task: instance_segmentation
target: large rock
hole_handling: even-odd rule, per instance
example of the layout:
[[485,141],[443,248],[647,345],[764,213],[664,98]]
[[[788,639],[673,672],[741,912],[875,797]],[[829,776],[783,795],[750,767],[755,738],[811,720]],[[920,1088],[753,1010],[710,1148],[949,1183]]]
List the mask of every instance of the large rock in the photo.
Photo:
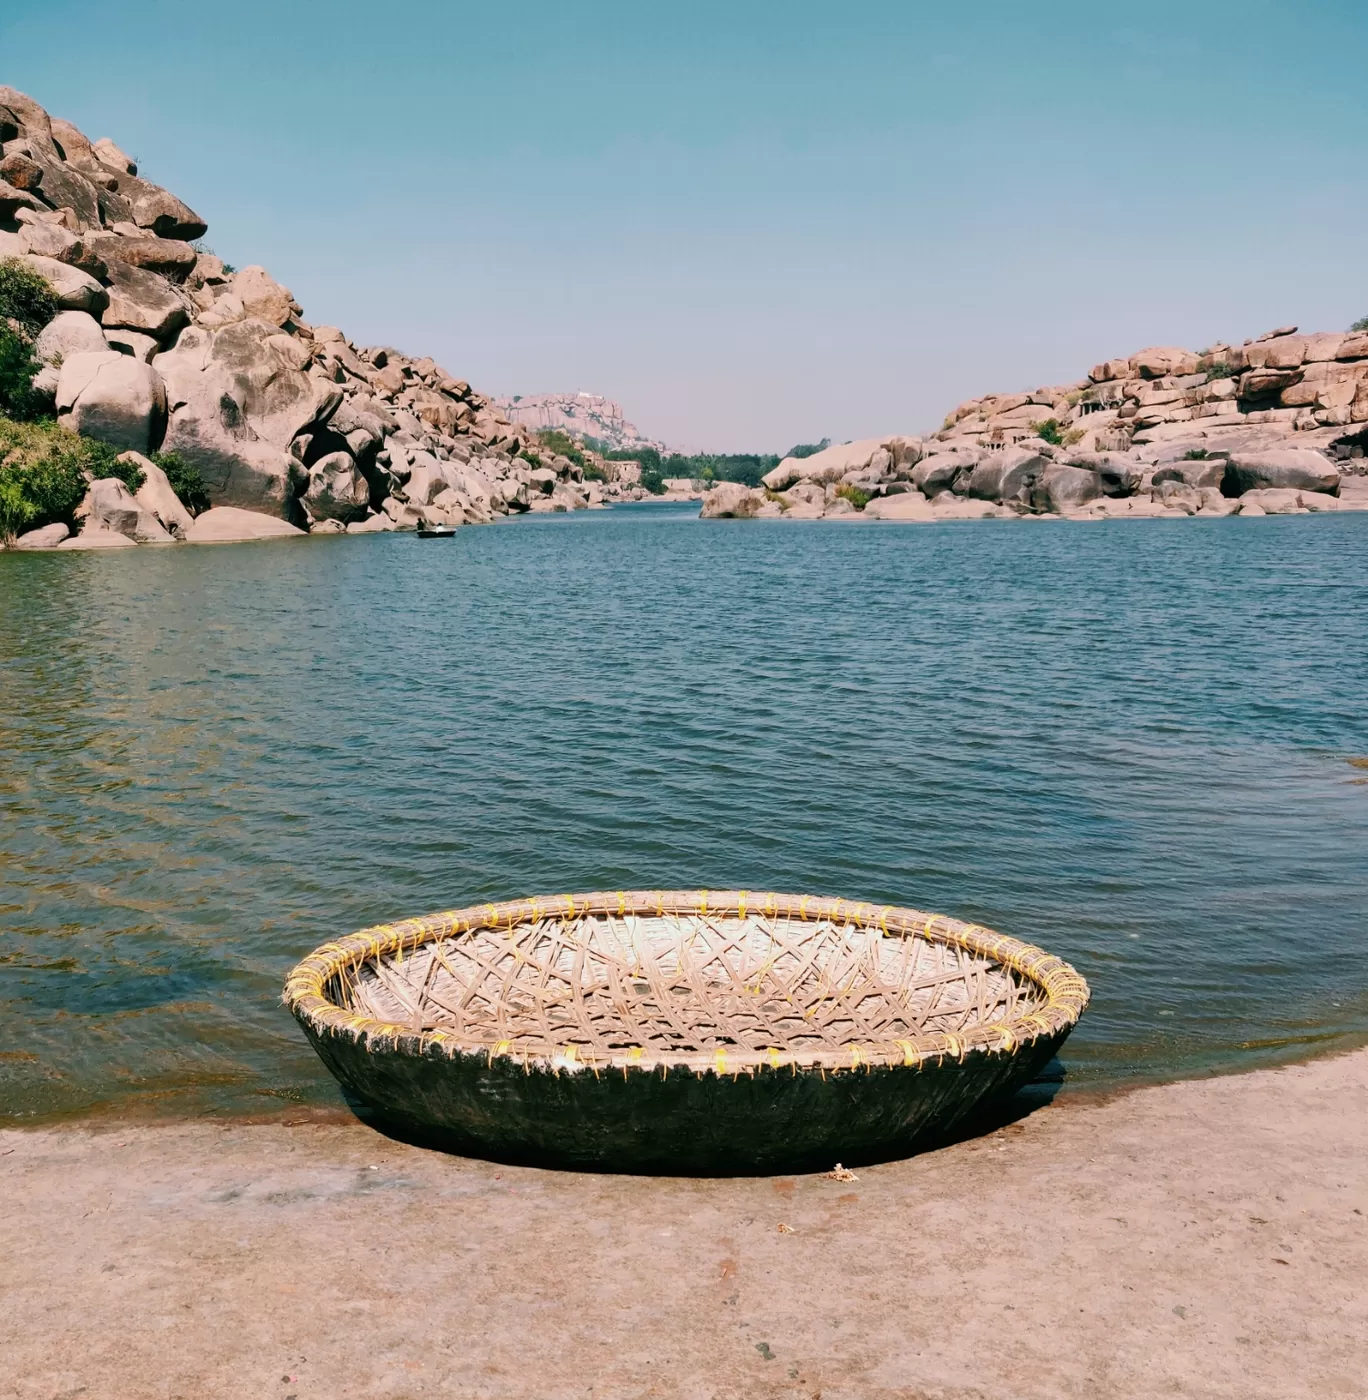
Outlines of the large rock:
[[723,482],[705,494],[700,514],[702,518],[753,518],[766,499],[763,492],[753,490],[739,483]]
[[93,143],[92,152],[102,164],[122,174],[137,175],[137,165],[109,138],[102,138]]
[[142,332],[120,327],[110,327],[104,335],[108,347],[148,364],[161,350],[160,342],[155,338]]
[[931,453],[920,460],[911,473],[912,483],[928,498],[934,498],[944,492],[953,491],[962,477],[966,479],[986,453],[979,452],[966,453],[958,451]]
[[186,298],[161,276],[130,264],[116,261],[109,264],[110,291],[108,307],[101,319],[104,326],[123,327],[144,332],[164,343],[171,334],[188,324],[190,308]]
[[133,237],[107,233],[91,233],[82,242],[107,265],[120,262],[158,274],[176,283],[183,282],[196,265],[198,254],[188,243],[149,235]]
[[6,180],[0,178],[0,223],[11,223],[21,209],[37,210],[43,207],[36,195],[12,185]]
[[193,518],[175,493],[163,469],[146,457],[136,452],[127,452],[120,457],[120,462],[130,462],[143,471],[145,480],[133,497],[140,508],[151,513],[168,533],[181,541],[187,537]]
[[1096,452],[1074,454],[1065,464],[1097,473],[1102,494],[1109,497],[1125,497],[1131,495],[1139,485],[1143,472],[1141,463],[1117,453]]
[[86,353],[108,353],[110,349],[99,323],[87,313],[78,311],[62,311],[39,334],[34,345],[34,357],[42,364],[59,365],[75,355]]
[[881,466],[886,470],[891,470],[896,460],[910,464],[920,454],[920,439],[882,438],[860,440],[832,446],[805,458],[786,458],[762,479],[770,490],[782,491],[798,481],[810,481],[822,485],[839,482],[850,472],[867,470],[878,454],[882,453]]
[[1265,369],[1248,370],[1239,380],[1238,397],[1243,402],[1263,400],[1277,396],[1287,389],[1301,382],[1304,372],[1300,369]]
[[248,318],[214,333],[210,353],[212,362],[233,378],[240,404],[254,431],[263,439],[285,449],[305,429],[327,423],[342,398],[341,388],[312,378],[301,367],[309,354],[296,340],[263,321]]
[[[403,488],[404,495],[414,506],[425,506],[434,502],[438,495],[451,485],[443,471],[442,464],[425,452],[418,452],[411,455],[408,477]],[[553,477],[545,488],[548,494],[554,489],[557,480]]]
[[1159,486],[1168,481],[1178,481],[1196,489],[1220,491],[1223,483],[1228,463],[1226,458],[1217,456],[1198,459],[1180,458],[1155,471],[1152,480],[1154,486]]
[[44,203],[52,209],[68,208],[74,211],[78,225],[83,229],[99,229],[101,222],[99,193],[95,185],[81,173],[61,161],[54,150],[49,157],[35,152],[41,171],[41,180],[37,192]]
[[1025,504],[1029,502],[1033,485],[1049,463],[1049,459],[1042,454],[1019,448],[1006,448],[987,455],[973,470],[969,477],[964,494],[975,499],[1006,504]]
[[1050,462],[1040,474],[1033,489],[1032,498],[1037,508],[1053,511],[1060,514],[1077,509],[1103,494],[1099,473],[1079,467]]
[[56,548],[63,550],[91,550],[115,548],[135,548],[138,542],[127,535],[107,529],[90,529],[62,541]]
[[221,543],[292,537],[304,537],[305,532],[274,516],[232,507],[215,507],[196,517],[187,533],[187,541],[191,543]]
[[171,536],[154,515],[139,504],[122,481],[116,478],[103,478],[92,482],[85,497],[75,510],[75,516],[82,524],[82,534],[107,532],[122,535],[137,543],[170,543]]
[[349,453],[339,451],[326,455],[309,468],[309,481],[302,499],[304,507],[314,520],[334,520],[346,524],[364,519],[369,509],[370,493],[368,482]]
[[13,548],[23,550],[52,549],[61,544],[71,533],[66,523],[56,522],[22,534],[14,541]]
[[1222,486],[1227,495],[1240,496],[1250,490],[1264,488],[1318,491],[1334,494],[1339,488],[1340,474],[1332,462],[1320,452],[1306,449],[1276,449],[1240,452],[1231,455]]
[[142,454],[160,446],[166,426],[167,398],[162,378],[151,366],[115,352],[77,354],[63,361],[56,394],[58,416],[81,434]]
[[1199,358],[1194,353],[1180,347],[1150,347],[1132,356],[1129,362],[1131,372],[1142,379],[1155,379],[1196,373]]
[[919,522],[932,521],[938,518],[932,503],[919,491],[911,491],[870,500],[863,513],[867,518],[890,521],[914,521]]
[[1317,494],[1312,492],[1304,493],[1291,489],[1267,488],[1251,490],[1241,495],[1238,501],[1239,514],[1251,516],[1261,515],[1306,513],[1305,496]]
[[261,267],[253,265],[242,269],[233,279],[232,292],[242,304],[246,316],[269,324],[277,329],[285,325],[293,315],[293,297],[289,290],[278,283]]
[[18,235],[24,252],[31,255],[48,257],[75,267],[97,279],[107,277],[107,265],[94,249],[89,236],[79,236],[61,225],[48,222],[26,222],[21,227]]
[[53,289],[60,309],[84,311],[96,316],[102,315],[109,303],[109,295],[99,281],[84,271],[55,259],[42,256],[27,255],[21,259],[27,266],[41,274]]
[[213,503],[266,512],[288,519],[296,514],[296,498],[308,485],[307,469],[284,449],[312,418],[325,417],[336,401],[336,390],[314,383],[268,343],[276,332],[262,323],[243,323],[216,333],[193,325],[182,332],[173,349],[157,356],[153,363],[166,381],[170,412],[164,448],[182,453],[201,472]]
[[207,231],[207,224],[183,202],[164,189],[134,175],[118,172],[107,166],[110,171],[113,189],[129,209],[132,220],[138,227],[149,230],[158,237],[187,242],[203,237]]

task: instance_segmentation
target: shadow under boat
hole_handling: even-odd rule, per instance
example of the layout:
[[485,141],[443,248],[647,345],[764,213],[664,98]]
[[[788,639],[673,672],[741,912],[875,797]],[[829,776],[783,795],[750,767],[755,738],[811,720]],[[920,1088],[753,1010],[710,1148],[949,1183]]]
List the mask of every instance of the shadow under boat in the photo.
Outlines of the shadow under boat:
[[[357,1120],[390,1140],[418,1148],[511,1166],[564,1172],[641,1176],[676,1176],[700,1179],[756,1178],[830,1171],[836,1161],[797,1159],[782,1172],[770,1167],[705,1170],[647,1170],[631,1167],[598,1169],[556,1160],[540,1154],[493,1151],[486,1145],[450,1132],[417,1127],[390,1117],[366,1103],[344,1085],[338,1085],[344,1101]],[[1067,1079],[1067,1068],[1056,1055],[1027,1083],[1009,1097],[974,1110],[947,1132],[936,1135],[919,1135],[915,1143],[870,1152],[853,1145],[840,1155],[844,1167],[868,1167],[909,1159],[989,1135],[1024,1120],[1052,1103]]]

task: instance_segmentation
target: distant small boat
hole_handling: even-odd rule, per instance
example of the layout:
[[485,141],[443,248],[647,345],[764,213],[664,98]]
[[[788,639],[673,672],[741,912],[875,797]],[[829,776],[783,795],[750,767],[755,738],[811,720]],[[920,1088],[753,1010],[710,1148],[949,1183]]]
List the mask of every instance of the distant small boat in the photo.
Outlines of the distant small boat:
[[421,526],[417,528],[416,533],[419,538],[444,538],[453,536],[457,533],[456,526]]

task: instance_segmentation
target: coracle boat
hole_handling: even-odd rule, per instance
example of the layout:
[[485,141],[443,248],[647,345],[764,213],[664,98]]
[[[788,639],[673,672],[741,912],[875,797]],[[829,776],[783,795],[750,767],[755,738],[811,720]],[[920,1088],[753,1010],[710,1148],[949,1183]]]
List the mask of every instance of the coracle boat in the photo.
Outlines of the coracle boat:
[[481,905],[364,930],[321,947],[291,971],[283,998],[335,1078],[395,1131],[472,1155],[581,1168],[695,1174],[791,1170],[900,1155],[946,1134],[971,1113],[1014,1093],[1055,1054],[1088,1003],[1088,984],[1070,965],[1042,950],[976,925],[911,909],[808,896],[701,890],[578,894]]

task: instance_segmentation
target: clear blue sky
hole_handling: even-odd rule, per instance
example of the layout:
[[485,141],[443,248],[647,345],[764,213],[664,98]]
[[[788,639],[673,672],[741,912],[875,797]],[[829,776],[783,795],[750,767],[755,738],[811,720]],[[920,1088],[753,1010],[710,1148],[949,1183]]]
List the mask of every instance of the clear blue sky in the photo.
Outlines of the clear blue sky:
[[618,399],[644,430],[672,442],[719,450],[781,450],[796,441],[925,429],[966,396],[1075,378],[1100,359],[1156,343],[1198,346],[1292,322],[1329,330],[1368,313],[1368,4],[1363,0],[1189,0],[1185,3],[746,3],[434,3],[259,3],[201,6],[157,0],[8,0],[0,9],[0,76],[96,137],[108,134],[210,221],[210,244],[236,264],[260,263],[293,288],[311,321],[339,325],[354,339],[428,354],[491,393],[589,389]]

